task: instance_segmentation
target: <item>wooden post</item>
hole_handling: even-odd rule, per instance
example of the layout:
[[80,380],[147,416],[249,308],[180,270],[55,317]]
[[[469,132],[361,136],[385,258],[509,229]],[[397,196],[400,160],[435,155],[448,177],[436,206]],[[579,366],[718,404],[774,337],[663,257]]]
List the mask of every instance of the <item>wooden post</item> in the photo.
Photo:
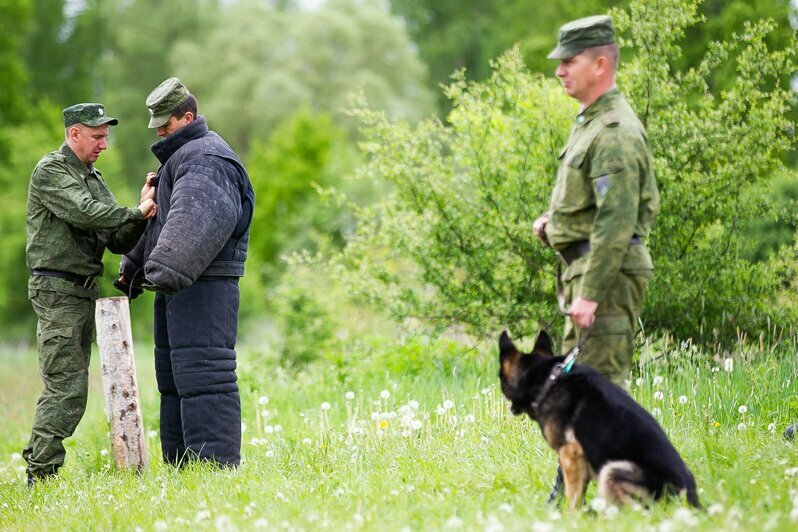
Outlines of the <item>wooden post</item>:
[[144,469],[147,464],[146,442],[138,393],[129,309],[128,297],[99,298],[96,302],[96,319],[97,339],[101,363],[106,416],[109,423],[113,454],[118,467]]

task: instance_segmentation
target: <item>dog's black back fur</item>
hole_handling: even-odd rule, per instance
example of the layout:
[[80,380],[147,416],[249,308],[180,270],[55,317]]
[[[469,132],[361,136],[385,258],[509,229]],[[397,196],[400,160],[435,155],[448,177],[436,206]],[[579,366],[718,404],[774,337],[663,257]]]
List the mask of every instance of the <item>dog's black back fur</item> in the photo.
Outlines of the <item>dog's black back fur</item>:
[[563,361],[563,357],[553,357],[550,338],[542,331],[532,354],[522,354],[516,349],[505,330],[500,339],[500,376],[503,394],[511,401],[511,409],[514,414],[526,413],[539,424],[549,444],[556,450],[565,442],[566,434],[573,435],[584,451],[584,456],[596,476],[607,463],[622,461],[635,463],[643,472],[642,484],[655,500],[666,494],[685,491],[688,502],[695,507],[700,507],[693,476],[655,419],[629,396],[627,392],[587,366],[574,365],[570,372],[563,374],[546,390],[546,383],[554,366]]

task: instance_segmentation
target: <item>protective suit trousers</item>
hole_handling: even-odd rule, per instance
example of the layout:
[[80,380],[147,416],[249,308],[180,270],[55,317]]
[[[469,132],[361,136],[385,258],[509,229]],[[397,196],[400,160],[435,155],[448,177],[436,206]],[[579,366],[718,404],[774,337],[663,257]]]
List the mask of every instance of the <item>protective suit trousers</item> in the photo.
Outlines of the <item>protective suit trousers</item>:
[[239,300],[238,278],[220,278],[211,280],[201,279],[173,296],[156,294],[154,309],[155,366],[158,388],[161,395],[160,414],[160,436],[164,461],[176,465],[192,459],[208,460],[224,466],[237,466],[240,461],[241,433],[241,412],[237,381],[235,344],[237,335]]
[[30,441],[23,451],[29,475],[40,477],[53,474],[64,464],[65,450],[62,441],[73,434],[85,411],[88,391],[88,369],[95,329],[94,319],[95,304],[92,299],[46,290],[30,290],[29,295],[32,306],[38,317],[37,338],[39,368],[43,389],[37,404]]

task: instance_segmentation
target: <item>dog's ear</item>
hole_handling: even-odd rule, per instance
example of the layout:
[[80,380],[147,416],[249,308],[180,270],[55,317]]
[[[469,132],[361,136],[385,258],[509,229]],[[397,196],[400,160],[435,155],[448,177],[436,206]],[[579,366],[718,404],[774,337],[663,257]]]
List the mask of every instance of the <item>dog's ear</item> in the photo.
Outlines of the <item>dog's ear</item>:
[[512,378],[516,373],[521,356],[522,356],[510,338],[506,330],[502,332],[499,340],[500,356],[501,374],[508,378]]
[[534,345],[533,353],[539,355],[554,356],[552,340],[546,332],[545,330],[541,330],[536,340],[535,347]]

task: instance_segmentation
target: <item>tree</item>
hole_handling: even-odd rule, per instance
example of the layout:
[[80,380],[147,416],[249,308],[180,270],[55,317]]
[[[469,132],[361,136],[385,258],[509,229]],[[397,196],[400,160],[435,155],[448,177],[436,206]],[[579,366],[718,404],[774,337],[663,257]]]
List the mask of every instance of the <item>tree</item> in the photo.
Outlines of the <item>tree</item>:
[[[576,107],[551,80],[527,73],[517,50],[498,60],[490,80],[468,83],[461,74],[446,92],[454,106],[447,126],[432,118],[416,128],[365,109],[358,110],[367,137],[363,144],[367,162],[360,173],[390,182],[395,190],[380,206],[360,210],[361,229],[341,260],[349,266],[353,289],[400,318],[417,317],[445,326],[459,323],[480,336],[494,333],[507,323],[526,333],[554,319],[553,274],[554,256],[536,243],[529,224],[546,207],[557,155],[563,145]],[[754,334],[769,324],[789,325],[798,315],[795,303],[774,307],[771,303],[789,282],[795,254],[754,264],[741,255],[740,224],[760,216],[765,206],[741,202],[745,188],[764,181],[783,167],[778,156],[795,145],[789,134],[793,126],[787,115],[792,94],[777,84],[783,72],[794,72],[795,40],[783,51],[771,51],[765,43],[776,25],[771,21],[749,22],[744,32],[727,41],[713,44],[700,66],[683,71],[672,71],[668,60],[681,57],[686,30],[699,22],[697,0],[632,1],[629,12],[613,12],[625,48],[633,47],[636,53],[623,63],[618,83],[647,127],[663,203],[660,218],[649,243],[657,268],[642,318],[647,328],[707,341],[734,336],[737,327]],[[708,81],[726,61],[735,61],[737,75],[730,87],[713,92]]]
[[424,67],[417,58],[403,26],[376,0],[331,0],[318,9],[289,12],[281,11],[263,2],[243,0],[232,5],[220,15],[223,19],[209,29],[204,39],[181,42],[171,55],[177,73],[197,95],[201,105],[213,120],[214,127],[235,147],[245,151],[253,140],[267,138],[278,124],[304,105],[314,113],[330,112],[338,123],[353,91],[363,87],[373,106],[414,120],[430,109],[431,97],[424,85]]
[[257,202],[250,243],[250,257],[267,284],[272,284],[283,267],[280,256],[303,250],[313,253],[320,250],[339,249],[343,243],[346,219],[342,211],[330,202],[324,202],[318,189],[340,186],[341,176],[353,166],[354,149],[350,146],[344,131],[334,125],[331,116],[325,113],[313,114],[307,109],[300,109],[275,129],[267,142],[254,142],[247,165],[252,180]]

